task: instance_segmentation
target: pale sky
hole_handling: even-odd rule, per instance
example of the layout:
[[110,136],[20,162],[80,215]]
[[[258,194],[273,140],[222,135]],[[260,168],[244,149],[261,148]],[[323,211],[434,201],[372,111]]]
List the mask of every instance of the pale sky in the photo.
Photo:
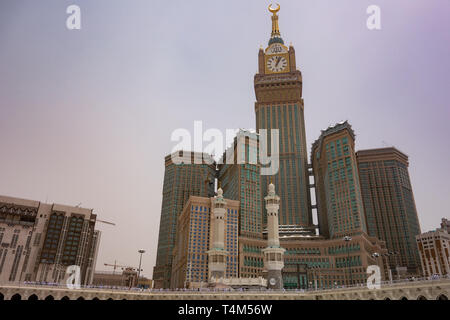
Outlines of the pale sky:
[[[194,120],[202,120],[204,129],[255,128],[253,77],[257,69],[258,48],[266,45],[270,35],[271,23],[267,1],[181,1],[45,0],[37,1],[2,0],[0,6],[0,195],[93,208],[100,219],[114,222],[118,226],[96,225],[102,232],[97,268],[105,271],[104,262],[137,266],[139,261],[138,249],[146,249],[143,259],[144,274],[150,277],[156,258],[165,157],[176,143],[170,141],[171,133],[178,128],[193,130]],[[356,147],[362,149],[394,145],[410,156],[410,173],[422,231],[437,228],[442,217],[450,218],[449,127],[450,23],[450,2],[446,0],[327,0],[280,1],[280,30],[285,43],[295,45],[298,66],[303,74],[306,128],[308,149],[324,127],[348,119],[357,134]],[[366,8],[373,3],[381,7],[381,31],[368,31]],[[81,7],[81,30],[68,30],[66,8],[73,3]]]

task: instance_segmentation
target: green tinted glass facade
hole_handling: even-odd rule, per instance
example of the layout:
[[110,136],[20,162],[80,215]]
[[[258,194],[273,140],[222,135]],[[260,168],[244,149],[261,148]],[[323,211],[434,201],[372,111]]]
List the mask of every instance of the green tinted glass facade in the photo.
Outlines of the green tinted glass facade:
[[333,238],[337,238],[366,232],[366,222],[360,188],[357,166],[356,157],[354,150],[354,133],[349,124],[345,122],[329,128],[321,134],[320,138],[314,143],[312,153],[314,156],[312,160],[315,174],[317,200],[319,212],[319,224],[324,224],[320,227],[322,234]]
[[407,267],[409,271],[414,273],[419,270],[420,263],[415,236],[421,233],[411,184],[408,171],[408,157],[394,148],[383,148],[385,149],[362,150],[357,153],[360,179],[361,189],[367,220],[368,234],[385,241],[389,251],[399,253],[390,257],[389,262],[392,269],[398,266]]
[[[258,139],[256,134],[242,131],[238,133],[233,146],[233,163],[228,164],[226,163],[218,165],[219,171],[218,178],[220,186],[223,190],[224,199],[236,200],[240,202],[239,213],[239,234],[253,238],[260,238],[262,235],[262,212],[261,183],[260,168],[258,164],[253,164],[257,153]],[[237,147],[238,140],[242,143],[242,147]]]
[[273,176],[261,176],[261,188],[262,196],[267,194],[268,185],[272,182],[276,185],[279,194],[281,198],[279,216],[280,224],[285,225],[291,225],[310,226],[312,223],[312,216],[310,208],[309,180],[307,158],[303,105],[301,102],[290,104],[260,105],[256,112],[257,130],[264,129],[269,129],[267,133],[267,145],[271,155],[271,136],[270,129],[279,129],[279,170],[277,174]]

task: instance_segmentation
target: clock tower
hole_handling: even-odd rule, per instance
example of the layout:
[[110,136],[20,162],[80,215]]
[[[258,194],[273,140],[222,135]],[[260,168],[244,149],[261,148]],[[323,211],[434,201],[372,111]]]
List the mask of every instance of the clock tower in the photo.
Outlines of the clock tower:
[[[294,47],[285,45],[280,33],[278,12],[281,7],[273,8],[271,4],[268,9],[272,14],[272,32],[267,48],[259,50],[258,61],[258,72],[254,78],[254,85],[256,97],[255,109],[257,130],[267,129],[269,156],[271,152],[271,138],[270,129],[279,129],[279,171],[273,176],[261,176],[261,194],[266,196],[268,185],[272,182],[277,186],[281,196],[279,218],[280,226],[286,225],[305,228],[307,232],[314,232],[311,209],[307,153],[304,116],[304,104],[302,96],[302,74],[296,67],[296,60]],[[263,225],[267,225],[267,216],[264,217]]]

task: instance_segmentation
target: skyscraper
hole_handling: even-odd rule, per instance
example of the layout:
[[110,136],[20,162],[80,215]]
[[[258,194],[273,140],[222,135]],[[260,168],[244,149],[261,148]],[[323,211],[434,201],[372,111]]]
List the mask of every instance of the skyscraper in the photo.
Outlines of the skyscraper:
[[240,207],[240,224],[239,235],[254,238],[260,238],[262,234],[263,215],[262,214],[261,200],[260,167],[257,163],[258,135],[252,132],[240,130],[237,134],[232,145],[222,157],[223,164],[218,164],[218,177],[219,185],[223,190],[225,198],[239,201]]
[[[259,133],[261,129],[268,129],[268,146],[269,154],[273,154],[275,150],[271,150],[271,129],[279,129],[279,168],[278,173],[272,176],[261,176],[261,199],[268,193],[268,185],[272,182],[276,185],[281,198],[279,215],[280,225],[312,226],[312,218],[310,202],[308,166],[304,114],[304,105],[302,97],[302,73],[296,69],[295,51],[293,46],[287,47],[281,37],[278,24],[279,5],[277,9],[268,8],[272,13],[272,31],[267,49],[259,49],[258,63],[259,69],[254,78],[254,86],[256,97],[255,109],[256,117],[256,126]],[[261,203],[262,212],[264,212],[263,203]]]
[[389,251],[399,253],[390,257],[389,261],[391,269],[398,267],[407,267],[409,272],[414,273],[419,272],[420,260],[416,244],[416,236],[420,234],[420,228],[410,179],[408,171],[408,156],[394,148],[383,148],[379,149],[363,150],[357,152],[357,157],[362,196],[365,210],[368,234],[385,241]]
[[354,149],[354,144],[355,134],[349,123],[345,121],[322,131],[319,139],[315,141],[312,148],[311,159],[315,178],[316,188],[316,195],[318,210],[318,217],[320,233],[326,237],[337,238],[358,234],[362,232],[366,232],[366,224],[359,182],[356,156]]
[[[216,172],[216,164],[211,161],[211,156],[206,154],[191,152],[179,152],[165,157],[165,169],[161,215],[156,264],[154,268],[153,275],[155,287],[160,288],[168,288],[170,285],[173,251],[175,244],[177,225],[177,219],[190,196],[210,197],[214,195],[214,184]],[[180,164],[174,163],[175,155],[185,160]]]

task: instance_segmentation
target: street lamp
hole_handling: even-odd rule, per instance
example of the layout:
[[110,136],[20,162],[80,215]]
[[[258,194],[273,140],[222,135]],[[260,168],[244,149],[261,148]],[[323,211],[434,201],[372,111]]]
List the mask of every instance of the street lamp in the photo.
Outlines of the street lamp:
[[378,267],[378,259],[380,256],[381,255],[377,252],[375,252],[371,255],[372,257],[373,258],[374,258],[376,262],[376,263]]
[[[376,262],[376,264],[379,268],[379,263],[378,259],[381,255],[377,252],[375,252],[371,255],[372,257],[373,258],[374,258]],[[383,264],[383,268],[384,270],[384,266]]]
[[141,268],[142,256],[144,252],[145,254],[145,250],[141,249],[139,250],[138,251],[139,255],[140,253],[140,259],[138,272],[137,285],[135,286],[139,287],[139,283],[140,275]]
[[[347,246],[347,260],[348,268],[350,279],[350,285],[354,284],[353,283],[352,274],[350,264],[350,254],[349,256],[350,249],[348,243]],[[349,242],[353,239],[349,236],[346,236],[342,239],[346,242]]]

